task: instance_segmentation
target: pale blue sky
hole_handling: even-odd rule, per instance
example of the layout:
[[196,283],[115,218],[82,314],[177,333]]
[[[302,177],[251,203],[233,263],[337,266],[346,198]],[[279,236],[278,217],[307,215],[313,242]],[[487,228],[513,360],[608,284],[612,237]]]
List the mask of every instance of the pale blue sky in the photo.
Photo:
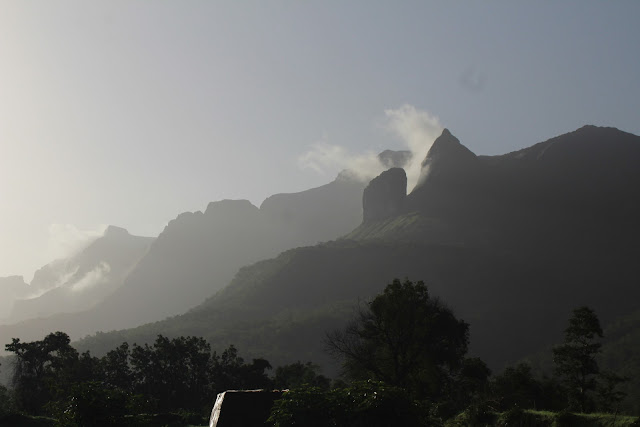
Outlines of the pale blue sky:
[[302,190],[331,181],[342,163],[321,172],[301,166],[298,159],[319,142],[344,147],[344,154],[404,148],[406,143],[389,131],[386,111],[408,105],[434,116],[476,154],[498,154],[512,151],[589,124],[612,126],[640,135],[640,25],[640,1],[493,2],[359,1],[0,1],[0,276],[31,273],[85,233],[107,223],[122,226],[137,234],[157,235],[168,221],[181,212],[205,209],[207,202],[224,198],[247,198],[258,205],[269,194]]

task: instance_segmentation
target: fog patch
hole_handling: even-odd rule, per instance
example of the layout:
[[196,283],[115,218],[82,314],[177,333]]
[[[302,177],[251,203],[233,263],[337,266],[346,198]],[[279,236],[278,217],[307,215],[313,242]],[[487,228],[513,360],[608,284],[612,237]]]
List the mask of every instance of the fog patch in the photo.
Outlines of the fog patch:
[[[388,109],[384,111],[384,119],[381,125],[382,129],[401,141],[403,150],[409,150],[411,154],[410,160],[404,167],[407,174],[408,184],[407,189],[411,190],[427,175],[422,173],[422,163],[435,139],[442,133],[443,128],[437,116],[408,104],[395,109]],[[298,157],[298,163],[300,167],[313,170],[318,173],[324,175],[333,174],[346,169],[354,176],[362,181],[367,182],[388,168],[381,161],[376,152],[370,150],[360,154],[352,153],[345,147],[328,143],[326,134],[320,140],[311,146],[309,151]]]
[[321,140],[311,146],[311,150],[304,154],[298,157],[298,163],[301,168],[306,169],[311,169],[320,174],[325,175],[334,175],[343,170],[348,170],[353,177],[366,183],[386,169],[380,161],[376,152],[370,151],[360,154],[350,153],[348,149],[343,146],[328,144],[326,134]]
[[79,292],[87,290],[107,281],[107,277],[106,277],[111,270],[109,264],[104,261],[97,265],[94,269],[87,273],[79,280],[71,285],[70,289],[75,292]]
[[54,260],[68,258],[75,255],[85,248],[96,239],[103,236],[107,228],[107,225],[99,225],[94,229],[82,230],[71,224],[60,224],[54,223],[49,226],[48,230],[47,259]]
[[51,263],[50,265],[53,270],[53,274],[55,277],[55,282],[47,283],[46,286],[41,286],[37,289],[33,289],[24,299],[32,299],[37,298],[54,289],[64,285],[76,274],[79,269],[77,265],[69,269],[66,261],[59,260]]

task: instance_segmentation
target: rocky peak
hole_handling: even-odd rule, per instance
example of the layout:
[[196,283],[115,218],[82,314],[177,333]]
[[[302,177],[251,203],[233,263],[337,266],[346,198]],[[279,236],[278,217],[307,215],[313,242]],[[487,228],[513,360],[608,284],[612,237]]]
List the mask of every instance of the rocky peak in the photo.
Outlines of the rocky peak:
[[436,163],[443,162],[449,163],[472,162],[476,160],[477,156],[462,144],[460,142],[456,137],[451,134],[449,130],[445,128],[442,133],[434,142],[428,152],[427,156],[421,165],[431,164],[432,166]]
[[477,156],[462,144],[449,130],[445,128],[440,136],[435,140],[422,164],[421,183],[428,179],[439,179],[443,178],[447,179],[451,177],[467,175],[468,172],[476,167],[478,162]]
[[407,177],[405,171],[400,168],[392,168],[383,172],[377,177],[373,179],[365,189],[363,195],[363,221],[366,222],[384,219],[399,213],[403,206],[407,188]]

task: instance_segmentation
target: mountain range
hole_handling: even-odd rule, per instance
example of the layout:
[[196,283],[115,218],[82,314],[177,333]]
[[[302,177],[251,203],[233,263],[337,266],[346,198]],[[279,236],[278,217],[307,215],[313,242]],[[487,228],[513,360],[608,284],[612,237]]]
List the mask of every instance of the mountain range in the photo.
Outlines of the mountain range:
[[592,305],[605,324],[636,309],[639,294],[637,270],[640,204],[640,137],[614,129],[588,126],[519,151],[499,156],[476,156],[446,130],[434,143],[423,163],[423,176],[417,187],[407,195],[404,170],[392,167],[370,182],[363,194],[363,222],[351,232],[334,241],[285,251],[276,257],[241,268],[230,284],[185,314],[136,328],[89,337],[77,344],[82,348],[100,352],[121,341],[142,342],[152,340],[156,334],[205,336],[218,349],[231,343],[276,363],[310,359],[335,371],[336,366],[323,351],[322,343],[325,332],[345,324],[356,305],[379,293],[394,277],[425,280],[433,294],[443,299],[459,316],[471,324],[472,351],[496,369],[560,340],[571,310],[580,305]]
[[12,314],[0,326],[0,341],[9,343],[12,337],[20,337],[23,341],[39,339],[52,330],[63,330],[75,339],[97,332],[136,326],[182,313],[198,304],[228,283],[240,267],[273,256],[288,248],[334,239],[354,228],[360,221],[362,214],[361,197],[365,184],[347,172],[343,172],[330,184],[297,193],[279,194],[267,198],[259,209],[246,200],[226,200],[210,203],[204,212],[185,212],[170,222],[156,239],[131,236],[126,230],[110,226],[103,237],[97,239],[81,252],[68,259],[56,260],[37,271],[31,284],[27,285],[21,277],[0,278],[0,284],[16,298],[5,309]]
[[[38,331],[41,336],[24,335],[26,339],[39,339],[53,328],[69,332],[75,338],[103,330],[76,343],[78,348],[99,355],[124,342],[152,342],[158,333],[167,336],[193,335],[205,337],[218,350],[234,344],[249,356],[266,358],[275,365],[308,359],[321,365],[329,375],[337,372],[337,364],[322,350],[325,332],[344,326],[356,308],[381,291],[394,277],[426,281],[431,293],[440,298],[471,326],[471,351],[496,370],[560,341],[572,308],[583,305],[593,307],[604,325],[625,323],[620,336],[632,336],[640,327],[637,314],[639,295],[637,260],[640,254],[640,137],[616,129],[587,126],[518,151],[498,156],[477,156],[446,129],[434,142],[422,164],[422,175],[416,187],[407,194],[407,177],[402,167],[411,153],[386,151],[379,156],[388,169],[365,185],[346,172],[328,185],[300,193],[271,196],[258,208],[245,201],[212,202],[204,212],[184,213],[169,223],[117,289],[90,310],[0,327],[0,339]],[[14,278],[11,285],[19,288],[24,284]]]

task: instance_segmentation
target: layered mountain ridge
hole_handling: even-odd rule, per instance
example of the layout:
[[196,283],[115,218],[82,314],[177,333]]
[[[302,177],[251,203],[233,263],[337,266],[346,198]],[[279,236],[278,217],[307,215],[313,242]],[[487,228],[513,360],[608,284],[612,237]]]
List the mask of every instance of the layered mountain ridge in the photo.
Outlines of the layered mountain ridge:
[[450,305],[457,315],[471,324],[472,352],[497,369],[559,339],[571,309],[584,304],[594,307],[604,323],[637,309],[638,290],[636,264],[640,226],[635,219],[639,216],[640,170],[640,138],[611,128],[585,127],[521,151],[501,156],[475,156],[447,131],[434,143],[425,160],[424,180],[407,196],[404,171],[389,169],[371,182],[364,192],[363,202],[365,222],[337,241],[285,251],[276,257],[242,268],[229,285],[184,315],[136,328],[89,338],[78,344],[83,349],[107,351],[106,343],[152,340],[156,334],[205,336],[216,349],[234,343],[251,355],[264,357],[277,364],[309,359],[332,370],[336,366],[321,349],[325,332],[346,323],[355,304],[378,293],[395,277],[426,281],[432,293]]
[[379,293],[393,278],[425,280],[432,294],[443,299],[458,316],[471,324],[472,354],[486,360],[494,370],[559,341],[571,309],[581,305],[593,306],[604,324],[636,311],[639,294],[636,260],[639,256],[640,223],[640,137],[611,128],[587,126],[524,149],[499,156],[476,156],[446,129],[433,144],[423,162],[422,178],[414,190],[407,194],[404,154],[386,153],[388,169],[365,186],[344,174],[328,185],[296,194],[271,196],[259,208],[246,201],[215,201],[203,212],[185,213],[172,220],[116,293],[92,310],[8,328],[0,327],[0,336],[18,336],[19,331],[39,329],[40,335],[24,339],[39,339],[53,327],[70,332],[74,338],[98,330],[120,329],[137,323],[139,327],[96,334],[77,343],[78,348],[100,355],[125,341],[141,343],[153,341],[158,333],[171,337],[186,335],[203,336],[218,350],[234,344],[250,357],[265,357],[275,365],[308,359],[323,366],[330,375],[338,372],[335,363],[321,348],[325,332],[345,325],[357,304]]
[[20,293],[15,293],[12,305],[3,321],[5,323],[14,323],[33,318],[44,317],[58,313],[68,313],[86,310],[97,304],[120,287],[129,273],[140,259],[144,256],[154,239],[147,237],[132,236],[122,227],[108,226],[102,236],[94,239],[83,249],[69,258],[56,260],[44,266],[35,272],[33,279],[29,285],[20,286]]
[[[69,300],[69,291],[51,291],[44,303],[20,302],[31,310],[21,309],[20,323],[0,325],[0,341],[9,342],[13,336],[24,340],[39,339],[53,329],[65,331],[74,339],[97,332],[130,327],[180,314],[195,306],[229,283],[240,267],[276,255],[284,249],[334,239],[352,229],[360,222],[362,213],[361,198],[365,184],[345,172],[332,182],[323,186],[297,193],[279,194],[269,197],[259,208],[244,200],[225,200],[209,203],[204,212],[186,212],[171,220],[162,232],[128,271],[120,286],[91,307],[82,312],[64,313],[58,301]],[[69,277],[85,277],[87,268],[73,270],[76,261],[62,260],[45,267],[36,275],[38,283],[46,284],[66,271]],[[105,236],[123,235],[127,230],[110,227]],[[103,270],[112,268],[108,262],[102,265]],[[86,249],[79,256],[88,257]],[[55,269],[57,275],[49,274]]]

